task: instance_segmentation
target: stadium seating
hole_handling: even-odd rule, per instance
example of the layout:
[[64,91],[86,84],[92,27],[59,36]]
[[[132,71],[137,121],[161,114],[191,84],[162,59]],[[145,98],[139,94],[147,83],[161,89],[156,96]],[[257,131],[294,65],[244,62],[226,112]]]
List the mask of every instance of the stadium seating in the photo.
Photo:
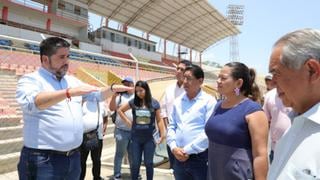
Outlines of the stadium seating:
[[[1,69],[6,69],[10,70],[15,71],[18,76],[28,73],[32,72],[36,69],[41,66],[40,60],[39,59],[39,55],[29,53],[13,51],[0,50],[0,65]],[[122,78],[126,76],[130,76],[135,77],[135,69],[127,67],[119,66],[119,63],[115,66],[111,63],[103,63],[97,64],[99,63],[86,62],[79,58],[80,61],[72,59],[69,65],[69,73],[73,74],[76,72],[77,68],[82,67],[96,71],[103,71],[105,72],[110,71]],[[163,77],[172,76],[171,74],[165,73],[156,72],[144,70],[140,68],[139,70],[140,80],[147,80],[155,78],[159,78]],[[95,57],[101,57],[99,56],[92,56]],[[104,78],[99,77],[103,80]],[[110,58],[105,58],[108,59]]]
[[7,46],[11,46],[12,45],[12,41],[10,40],[4,39],[0,39],[0,45]]
[[39,52],[40,50],[40,49],[39,45],[32,44],[28,43],[25,43],[24,45],[26,48],[35,52]]
[[11,49],[7,46],[12,46],[12,41],[10,40],[4,39],[0,39],[0,49]]

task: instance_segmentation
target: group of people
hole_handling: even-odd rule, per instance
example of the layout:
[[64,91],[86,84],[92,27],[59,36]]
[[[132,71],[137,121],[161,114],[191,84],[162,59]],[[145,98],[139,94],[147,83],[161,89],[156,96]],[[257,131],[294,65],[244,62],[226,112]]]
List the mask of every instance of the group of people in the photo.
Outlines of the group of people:
[[[160,103],[152,97],[149,85],[144,81],[138,81],[134,84],[131,78],[123,79],[122,84],[104,88],[89,86],[66,74],[68,67],[69,44],[63,39],[53,37],[43,41],[40,46],[40,58],[42,66],[38,71],[24,76],[19,80],[17,90],[17,99],[22,108],[24,117],[24,145],[22,149],[18,169],[19,179],[79,179],[86,172],[81,170],[81,159],[86,159],[88,155],[79,151],[84,130],[82,125],[87,122],[93,129],[97,124],[86,121],[86,116],[82,116],[84,107],[90,108],[89,101],[98,104],[106,98],[111,97],[109,108],[117,113],[115,125],[116,152],[114,162],[114,179],[121,179],[121,162],[127,151],[132,179],[137,180],[143,155],[147,180],[153,179],[153,158],[156,145],[166,140],[170,164],[176,180],[207,180],[266,179],[270,180],[305,179],[320,179],[320,147],[315,145],[320,136],[319,106],[320,98],[320,31],[315,29],[301,29],[287,34],[279,39],[273,47],[269,66],[270,75],[265,78],[269,90],[264,97],[263,104],[255,80],[255,71],[239,61],[225,64],[218,75],[217,89],[222,98],[217,100],[203,91],[201,87],[204,81],[204,73],[202,68],[187,61],[179,62],[176,69],[176,83],[168,87]],[[101,155],[102,141],[96,154]],[[154,138],[155,132],[159,132],[159,138]],[[102,125],[101,133],[106,127]],[[268,141],[271,147],[268,151]],[[105,119],[103,114],[100,119]]]

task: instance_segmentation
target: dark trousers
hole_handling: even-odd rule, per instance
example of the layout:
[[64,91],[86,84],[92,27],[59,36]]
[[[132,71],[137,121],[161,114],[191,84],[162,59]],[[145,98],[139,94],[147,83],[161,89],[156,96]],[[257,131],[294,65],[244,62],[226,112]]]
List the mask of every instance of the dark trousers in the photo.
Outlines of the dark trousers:
[[80,154],[78,150],[74,150],[72,153],[64,155],[51,150],[45,150],[35,149],[23,147],[21,152],[20,159],[18,166],[18,174],[20,180],[55,180],[59,179],[70,180],[74,180],[79,178],[81,169],[80,166]]
[[208,152],[207,150],[203,152],[202,153],[190,155],[188,160],[184,162],[181,162],[176,159],[173,165],[174,171],[174,176],[176,180],[206,180],[207,178],[207,171],[208,165],[207,167],[208,157]]
[[101,162],[101,156],[103,145],[103,140],[99,140],[99,146],[91,151],[87,150],[81,146],[80,148],[81,158],[81,171],[80,180],[84,180],[86,173],[86,162],[90,151],[91,157],[91,159],[93,163],[92,168],[92,172],[94,179],[95,180],[100,180]]
[[170,169],[173,169],[174,166],[173,165],[175,161],[175,158],[172,152],[171,151],[170,147],[167,145],[167,151],[170,165]]

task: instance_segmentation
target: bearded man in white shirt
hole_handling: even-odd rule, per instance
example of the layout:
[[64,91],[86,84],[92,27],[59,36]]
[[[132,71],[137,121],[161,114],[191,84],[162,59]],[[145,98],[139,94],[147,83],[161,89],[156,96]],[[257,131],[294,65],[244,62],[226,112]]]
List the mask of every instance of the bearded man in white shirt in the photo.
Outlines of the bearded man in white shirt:
[[280,98],[289,100],[293,109],[298,115],[294,119],[291,127],[278,143],[275,149],[275,153],[273,162],[269,170],[268,177],[269,180],[283,180],[320,179],[320,147],[318,144],[320,137],[320,47],[320,30],[316,29],[302,29],[285,35],[276,42],[273,49],[270,60],[269,69],[273,76]]

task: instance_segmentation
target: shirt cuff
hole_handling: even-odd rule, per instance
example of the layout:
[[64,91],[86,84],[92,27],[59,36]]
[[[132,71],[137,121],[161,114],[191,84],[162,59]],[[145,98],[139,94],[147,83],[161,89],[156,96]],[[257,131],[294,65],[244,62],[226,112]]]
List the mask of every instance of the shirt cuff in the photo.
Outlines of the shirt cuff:
[[28,111],[33,113],[42,111],[36,106],[36,101],[35,103],[36,97],[38,94],[38,92],[34,92],[34,93],[27,97],[26,98],[28,102],[27,105],[27,109]]
[[176,142],[171,142],[169,145],[171,151],[175,148],[177,147]]
[[192,150],[191,144],[187,145],[183,148],[183,149],[185,153],[189,155],[192,154],[197,154],[197,153],[193,148]]

